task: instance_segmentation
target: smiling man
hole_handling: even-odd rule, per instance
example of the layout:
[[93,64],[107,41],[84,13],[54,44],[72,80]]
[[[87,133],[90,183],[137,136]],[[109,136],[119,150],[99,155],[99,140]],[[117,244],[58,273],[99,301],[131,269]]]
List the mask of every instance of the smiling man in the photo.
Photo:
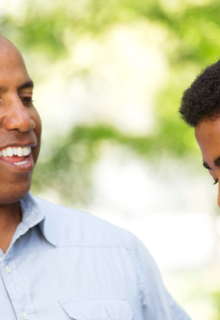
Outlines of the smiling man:
[[41,199],[32,197],[29,192],[32,174],[40,149],[41,122],[38,114],[32,103],[33,83],[28,74],[21,55],[17,49],[6,38],[0,37],[0,272],[0,320],[7,320],[61,320],[68,319],[87,320],[104,319],[125,320],[189,320],[188,315],[182,310],[165,289],[156,265],[150,254],[140,241],[130,233],[93,216],[77,211],[55,205]]
[[5,39],[1,37],[0,42],[0,246],[3,252],[6,252],[16,229],[21,220],[21,213],[19,201],[30,189],[32,172],[40,150],[41,121],[37,112],[32,103],[32,99],[33,83],[30,78],[25,67],[22,57],[15,47]]
[[[195,136],[201,150],[203,161],[203,166],[208,170],[214,181],[214,183],[218,183],[220,176],[220,59],[218,62],[206,68],[183,94],[182,102],[180,110],[180,114],[187,124],[195,128]],[[218,205],[220,208],[220,188],[218,194]]]

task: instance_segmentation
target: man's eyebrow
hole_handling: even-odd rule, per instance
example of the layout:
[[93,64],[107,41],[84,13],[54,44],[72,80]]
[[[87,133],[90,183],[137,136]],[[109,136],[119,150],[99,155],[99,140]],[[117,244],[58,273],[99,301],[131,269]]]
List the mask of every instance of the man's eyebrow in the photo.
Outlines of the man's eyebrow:
[[[220,156],[218,157],[214,160],[214,165],[219,168],[220,166]],[[209,170],[212,170],[206,162],[204,160],[203,165],[204,167]]]
[[18,90],[21,90],[27,88],[33,88],[34,86],[34,84],[32,80],[31,80],[29,81],[28,81],[24,83],[18,87]]
[[[21,90],[27,88],[33,88],[34,86],[34,84],[32,80],[30,80],[24,83],[18,87],[18,90]],[[5,93],[3,92],[7,92],[7,87],[1,86],[0,87],[0,92]]]

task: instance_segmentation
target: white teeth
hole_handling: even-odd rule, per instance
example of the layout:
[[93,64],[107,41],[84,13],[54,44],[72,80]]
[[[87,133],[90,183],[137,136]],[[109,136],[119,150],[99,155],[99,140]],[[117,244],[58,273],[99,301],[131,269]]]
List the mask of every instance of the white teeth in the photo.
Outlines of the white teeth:
[[30,155],[31,149],[30,147],[25,147],[24,146],[23,151],[24,156],[27,156],[29,153]]
[[27,162],[27,160],[24,160],[24,161],[13,163],[13,164],[18,166],[21,165],[28,163]]
[[14,155],[20,157],[29,155],[31,152],[31,147],[27,146],[28,147],[9,147],[6,149],[1,150],[0,152],[0,156],[7,157],[12,157]]
[[7,151],[7,155],[8,157],[12,157],[13,155],[13,151],[11,147],[9,147],[5,150]]
[[17,150],[17,154],[19,157],[23,156],[23,149],[20,147],[19,146]]

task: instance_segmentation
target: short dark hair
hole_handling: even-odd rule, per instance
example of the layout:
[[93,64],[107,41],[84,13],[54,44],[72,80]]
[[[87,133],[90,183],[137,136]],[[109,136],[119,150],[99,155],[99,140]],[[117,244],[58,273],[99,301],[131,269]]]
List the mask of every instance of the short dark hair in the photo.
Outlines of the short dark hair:
[[191,85],[183,94],[181,105],[179,111],[183,120],[190,126],[195,127],[206,117],[212,118],[220,115],[220,59],[219,61],[207,67],[195,80]]

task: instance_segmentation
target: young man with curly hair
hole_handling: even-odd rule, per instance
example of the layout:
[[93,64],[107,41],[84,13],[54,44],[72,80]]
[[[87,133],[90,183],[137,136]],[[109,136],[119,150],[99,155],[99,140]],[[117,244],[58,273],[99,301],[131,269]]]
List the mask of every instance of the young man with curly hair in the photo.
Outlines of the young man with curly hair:
[[[192,84],[184,93],[182,99],[182,103],[179,111],[180,111],[181,116],[187,124],[195,128],[195,136],[201,150],[203,159],[203,166],[207,169],[214,180],[214,183],[218,183],[220,176],[220,59],[219,61],[206,68],[196,79]],[[220,208],[220,188],[218,194],[218,205]]]

